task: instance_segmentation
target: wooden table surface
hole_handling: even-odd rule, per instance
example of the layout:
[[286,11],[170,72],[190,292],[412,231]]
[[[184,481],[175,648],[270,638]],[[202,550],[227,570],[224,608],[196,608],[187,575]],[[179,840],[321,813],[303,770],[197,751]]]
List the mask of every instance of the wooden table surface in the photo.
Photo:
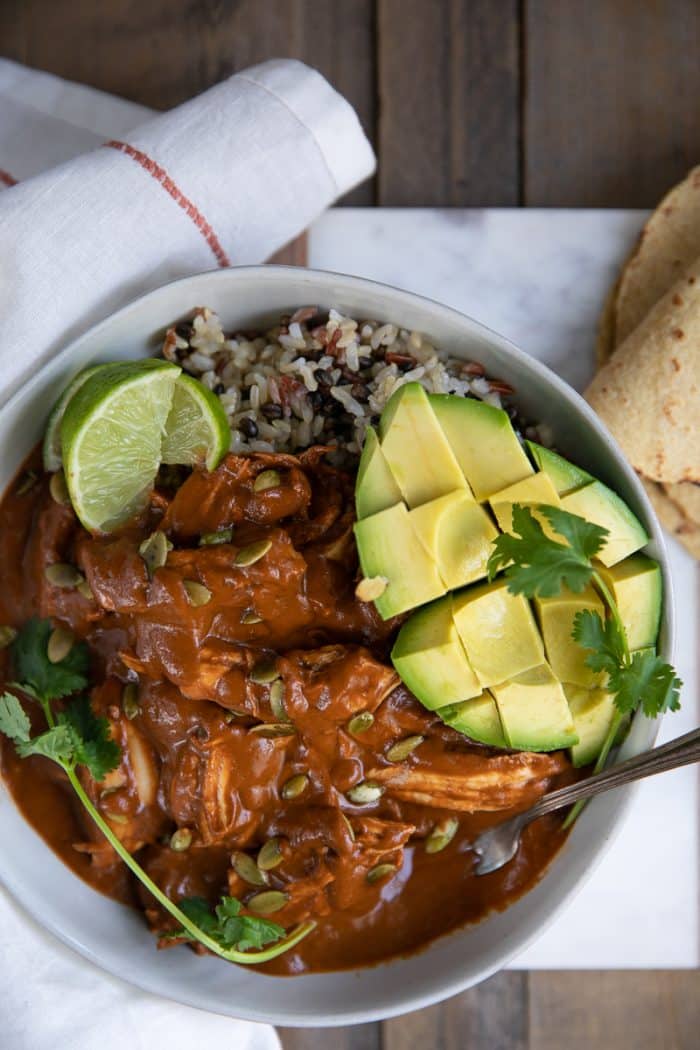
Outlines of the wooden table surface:
[[[0,52],[11,58],[157,108],[171,107],[249,64],[275,56],[296,56],[319,68],[354,105],[380,157],[377,177],[349,195],[345,203],[358,205],[470,207],[503,205],[647,207],[700,159],[700,11],[699,0],[104,0],[0,0]],[[284,1031],[284,1050],[514,1050],[693,1050],[700,1045],[700,977],[697,972],[505,972],[447,1003],[387,1023],[327,1031]],[[303,247],[297,245],[291,257],[303,261]]]

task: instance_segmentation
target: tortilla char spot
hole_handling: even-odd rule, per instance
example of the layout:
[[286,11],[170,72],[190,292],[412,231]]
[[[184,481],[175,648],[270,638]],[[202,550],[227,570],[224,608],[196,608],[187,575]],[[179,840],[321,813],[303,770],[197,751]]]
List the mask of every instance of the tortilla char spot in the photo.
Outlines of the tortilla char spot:
[[683,304],[683,300],[681,296],[676,293],[672,298],[673,305],[680,306]]
[[685,335],[684,331],[680,328],[675,328],[672,333],[674,337],[678,340],[682,340]]
[[694,276],[690,276],[688,279],[688,284],[692,285],[694,284],[696,279]]

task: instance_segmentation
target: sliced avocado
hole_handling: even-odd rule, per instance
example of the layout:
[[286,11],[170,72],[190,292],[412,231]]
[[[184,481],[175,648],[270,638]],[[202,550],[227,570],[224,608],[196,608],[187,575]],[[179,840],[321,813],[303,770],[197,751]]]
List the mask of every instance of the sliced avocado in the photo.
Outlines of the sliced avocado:
[[492,549],[491,544],[498,534],[489,516],[475,500],[467,489],[460,489],[412,510],[409,515],[412,525],[427,550],[435,560],[439,574],[448,589],[454,589],[483,578],[487,575],[487,563]]
[[[539,472],[496,493],[490,498],[489,502],[500,527],[503,532],[512,532],[512,504],[517,503],[530,506],[541,504],[559,507],[561,503],[554,486],[547,474]],[[532,508],[532,514],[538,520],[549,537],[562,543],[562,538],[553,530],[545,516]]]
[[543,663],[491,688],[497,705],[506,738],[510,747],[530,751],[551,751],[577,744],[578,738],[566,698],[561,684],[547,664]]
[[615,707],[612,695],[602,688],[589,689],[570,683],[564,683],[564,689],[579,739],[571,748],[571,757],[573,765],[577,767],[588,765],[596,761],[609,731],[615,712]]
[[429,711],[481,694],[481,687],[469,663],[455,627],[451,610],[451,597],[447,596],[420,609],[411,616],[402,627],[391,654],[393,664],[404,683]]
[[356,523],[354,529],[362,572],[366,578],[383,577],[387,580],[387,586],[381,595],[375,599],[375,607],[384,620],[432,600],[445,593],[445,588],[438,575],[435,564],[416,535],[410,522],[408,511],[402,502]]
[[401,493],[381,449],[379,440],[373,428],[369,427],[366,432],[358,469],[355,491],[355,498],[357,518],[362,519],[394,505],[402,500]]
[[474,586],[453,594],[453,617],[468,658],[481,684],[485,688],[504,681],[544,662],[543,644],[529,604],[522,595],[513,595],[507,589],[505,579],[493,583]]
[[494,493],[532,474],[533,469],[519,441],[506,412],[476,399],[454,395],[432,394],[429,399],[442,429],[477,500],[481,502]]
[[381,447],[387,463],[408,506],[413,508],[455,490],[466,487],[466,482],[453,452],[437,420],[425,390],[418,382],[412,382],[402,386],[392,394],[382,414],[380,422]]
[[593,476],[573,464],[563,457],[549,449],[534,442],[526,441],[525,443],[538,468],[549,476],[558,494],[562,496],[594,480]]
[[603,548],[596,557],[607,567],[615,565],[644,546],[648,541],[649,537],[636,517],[620,497],[601,482],[596,480],[563,497],[561,501],[564,509],[609,530],[610,534]]
[[564,587],[555,597],[534,599],[548,662],[559,679],[589,688],[600,684],[601,676],[589,668],[585,662],[589,652],[578,644],[572,636],[574,619],[578,612],[585,610],[596,612],[604,619],[605,612],[603,603],[593,588],[589,586],[578,595]]
[[635,554],[609,569],[601,568],[601,575],[615,597],[626,632],[629,648],[633,650],[654,647],[657,639],[661,614],[663,591],[661,573],[658,563],[642,554]]
[[508,748],[497,706],[491,694],[485,691],[479,697],[450,705],[437,711],[447,725],[474,740],[495,747]]

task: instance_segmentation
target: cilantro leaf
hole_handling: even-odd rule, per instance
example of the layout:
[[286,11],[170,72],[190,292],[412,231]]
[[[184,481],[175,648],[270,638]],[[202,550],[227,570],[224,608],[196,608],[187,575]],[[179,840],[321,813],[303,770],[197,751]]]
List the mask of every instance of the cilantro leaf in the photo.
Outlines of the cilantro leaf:
[[45,702],[66,696],[85,688],[88,683],[88,649],[84,643],[75,643],[64,660],[54,664],[49,661],[47,653],[48,641],[53,629],[50,620],[42,620],[35,617],[27,622],[12,644],[11,653],[15,676],[25,691]]
[[672,667],[651,651],[638,651],[633,654],[631,663],[614,671],[609,678],[609,689],[615,694],[614,701],[619,710],[624,713],[634,712],[641,702],[643,713],[651,719],[666,711],[674,711],[680,709],[679,694],[682,683]]
[[5,692],[0,698],[0,731],[16,744],[23,744],[29,741],[31,733],[31,723],[18,698],[9,692]]
[[40,755],[60,764],[70,762],[74,756],[74,743],[68,728],[60,724],[31,739],[16,744],[18,754],[23,758],[33,755]]
[[[285,933],[284,928],[275,923],[261,917],[240,914],[242,905],[236,898],[224,896],[213,912],[206,900],[200,897],[185,898],[179,902],[180,910],[203,932],[223,948],[244,951],[252,949],[260,949],[283,938]],[[163,935],[169,938],[194,940],[191,934],[183,927]]]
[[88,697],[84,695],[73,699],[58,716],[59,727],[67,730],[72,741],[73,753],[76,762],[86,766],[96,781],[102,781],[107,773],[116,768],[119,763],[121,754],[119,746],[111,739],[109,722],[104,718],[95,715]]
[[[575,593],[580,593],[590,581],[593,571],[587,550],[593,549],[600,538],[597,533],[605,531],[557,508],[542,506],[538,509],[549,518],[549,512],[555,512],[559,529],[566,530],[575,542],[573,546],[560,543],[548,537],[528,506],[515,503],[512,508],[513,530],[518,535],[504,534],[495,539],[488,565],[489,579],[493,579],[497,572],[506,565],[505,575],[508,581],[508,590],[514,594],[522,594],[529,598],[555,596],[565,586]],[[596,530],[595,535],[585,529]]]
[[587,666],[596,672],[605,671],[609,674],[616,672],[625,660],[625,641],[615,620],[610,618],[603,621],[597,612],[587,609],[578,612],[575,617],[572,634],[575,641],[584,648],[591,650],[585,661]]
[[589,522],[581,517],[554,506],[540,505],[538,509],[545,516],[556,533],[567,539],[572,550],[583,559],[590,560],[602,549],[610,532],[605,528]]

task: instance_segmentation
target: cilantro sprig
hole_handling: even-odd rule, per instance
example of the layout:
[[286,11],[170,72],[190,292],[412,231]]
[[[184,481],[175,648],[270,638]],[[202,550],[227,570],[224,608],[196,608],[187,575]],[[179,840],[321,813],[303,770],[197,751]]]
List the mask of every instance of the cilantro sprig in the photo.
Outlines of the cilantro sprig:
[[[681,682],[672,666],[651,651],[630,652],[625,630],[615,598],[592,560],[604,546],[609,531],[559,507],[540,505],[535,509],[547,520],[552,531],[567,542],[559,542],[547,534],[528,506],[514,504],[512,510],[513,534],[501,534],[494,542],[488,565],[489,580],[504,568],[509,592],[531,598],[556,596],[564,586],[579,594],[591,583],[604,601],[605,619],[592,610],[582,610],[574,617],[573,637],[583,649],[589,650],[585,662],[593,671],[606,673],[606,687],[613,697],[615,713],[594,769],[598,773],[604,766],[624,719],[640,707],[647,717],[654,718],[666,711],[678,711]],[[565,827],[575,820],[583,804],[579,802],[568,815]]]
[[[170,900],[130,854],[94,805],[79,779],[78,768],[85,767],[97,783],[118,766],[121,759],[120,747],[111,739],[109,721],[95,715],[87,695],[89,654],[85,643],[75,643],[64,659],[55,663],[49,661],[47,649],[52,627],[50,621],[33,618],[19,633],[12,645],[11,656],[15,680],[8,687],[29,697],[40,705],[48,728],[33,735],[31,721],[15,692],[5,691],[0,697],[0,732],[10,739],[21,757],[40,755],[54,762],[62,768],[84,808],[129,869],[179,925],[163,936],[197,942],[227,961],[248,964],[266,962],[292,948],[314,928],[314,922],[302,923],[286,937],[284,928],[263,918],[241,914],[242,904],[235,897],[223,896],[213,912],[205,899],[195,897],[182,900],[177,904]],[[55,710],[54,701],[67,699],[67,703]]]

